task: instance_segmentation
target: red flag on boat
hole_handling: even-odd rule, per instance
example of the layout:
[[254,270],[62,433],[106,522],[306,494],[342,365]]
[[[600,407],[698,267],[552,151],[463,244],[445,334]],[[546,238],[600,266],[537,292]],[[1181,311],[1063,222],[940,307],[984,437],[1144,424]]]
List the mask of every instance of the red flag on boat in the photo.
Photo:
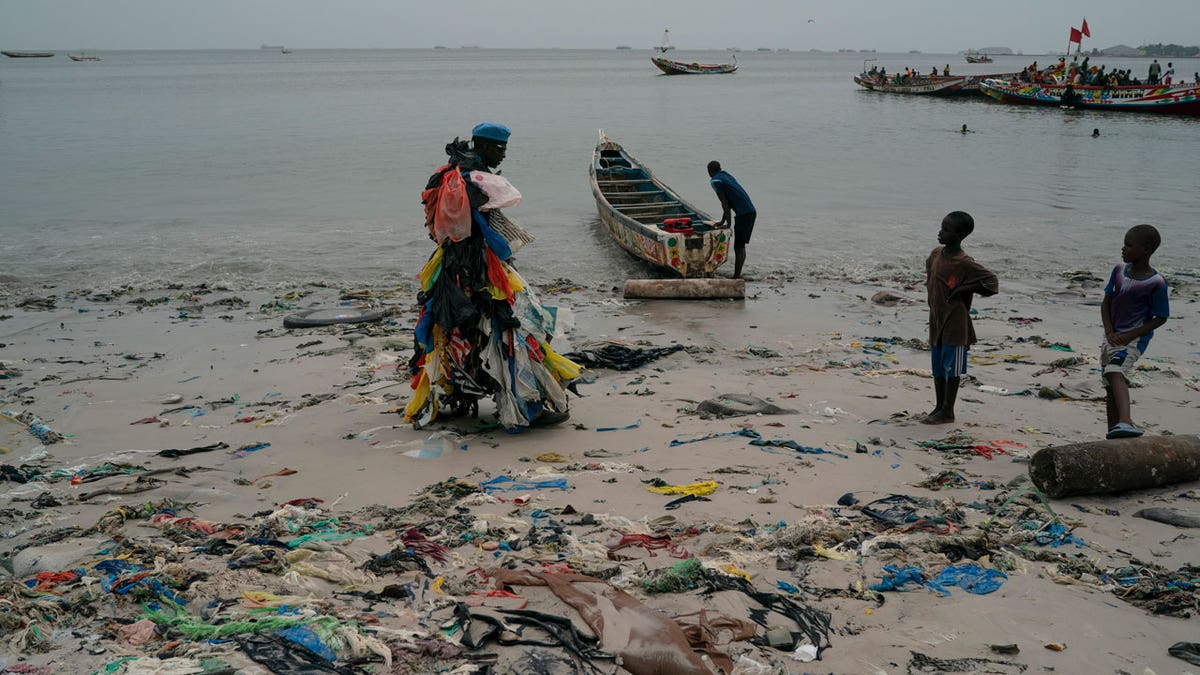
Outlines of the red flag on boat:
[[1082,24],[1081,31],[1083,36],[1091,37],[1090,31],[1085,17]]
[[1080,31],[1072,26],[1070,33],[1069,43],[1081,43],[1082,35]]

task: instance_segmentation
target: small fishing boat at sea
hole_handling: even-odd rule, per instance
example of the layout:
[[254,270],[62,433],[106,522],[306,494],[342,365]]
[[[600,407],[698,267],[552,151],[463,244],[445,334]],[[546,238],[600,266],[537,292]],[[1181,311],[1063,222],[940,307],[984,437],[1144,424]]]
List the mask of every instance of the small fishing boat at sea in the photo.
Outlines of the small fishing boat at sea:
[[80,54],[68,54],[68,58],[72,61],[76,62],[95,61],[101,61],[100,57],[92,55]]
[[1078,85],[1016,81],[1010,78],[996,78],[985,80],[979,84],[980,91],[1001,102],[1007,103],[1104,110],[1187,115],[1200,115],[1200,85],[1193,83],[1166,85],[1122,85],[1112,86]]
[[670,59],[660,56],[652,56],[650,61],[666,75],[707,74],[727,74],[735,72],[739,67],[736,62],[722,64],[710,64],[694,62],[684,62]]
[[965,60],[969,63],[992,63],[993,59],[989,57],[986,53],[981,54],[970,50],[964,54]]
[[54,56],[54,52],[36,52],[14,51],[0,51],[0,53],[10,58],[48,58]]
[[601,222],[617,244],[639,259],[684,278],[709,277],[728,257],[732,234],[731,228],[715,228],[711,217],[683,200],[678,194],[655,177],[652,172],[601,131],[589,171],[589,178]]
[[893,77],[887,76],[882,77],[868,73],[861,73],[854,76],[854,82],[868,90],[890,93],[928,95],[955,95],[969,93],[964,87],[967,76],[929,76],[910,78],[898,83]]
[[854,76],[854,82],[865,89],[887,93],[898,94],[943,96],[974,95],[980,94],[980,82],[990,78],[1009,78],[1016,74],[954,75],[950,76],[930,75],[903,78],[899,81],[892,75],[883,76],[867,71]]

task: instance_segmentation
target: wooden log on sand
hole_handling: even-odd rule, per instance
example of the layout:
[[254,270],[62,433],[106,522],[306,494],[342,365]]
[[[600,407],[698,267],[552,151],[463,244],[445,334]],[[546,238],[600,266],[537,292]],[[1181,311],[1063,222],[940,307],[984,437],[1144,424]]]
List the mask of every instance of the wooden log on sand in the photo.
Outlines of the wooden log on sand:
[[624,297],[638,299],[717,299],[728,298],[743,299],[745,294],[745,283],[743,279],[707,278],[690,278],[686,279],[629,279],[624,284]]
[[1177,483],[1200,480],[1200,436],[1192,435],[1173,436],[1145,436],[1137,438],[1096,441],[1044,448],[1033,455],[1029,469],[1032,482],[1049,497],[1056,498],[1093,494],[1110,494],[1131,490],[1160,487]]

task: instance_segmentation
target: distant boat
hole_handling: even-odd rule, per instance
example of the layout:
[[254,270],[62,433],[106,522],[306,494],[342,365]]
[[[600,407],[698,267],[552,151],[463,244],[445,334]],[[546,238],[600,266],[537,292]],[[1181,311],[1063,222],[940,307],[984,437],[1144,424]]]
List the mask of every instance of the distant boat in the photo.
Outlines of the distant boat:
[[442,50],[447,49],[447,47],[442,45],[435,45],[432,49],[438,50]]
[[762,52],[771,52],[772,50],[771,48],[767,47],[760,47],[755,51]]
[[285,47],[281,47],[281,50],[280,50],[282,54],[291,54],[292,52],[293,51]]
[[262,44],[259,49],[266,50],[281,50],[285,47],[282,45],[274,45]]
[[736,47],[728,47],[727,46],[726,51],[733,52],[737,53],[742,51],[740,48]]
[[664,53],[675,48],[670,44],[669,33],[669,29],[664,29],[662,44],[656,47],[656,50],[660,53]]
[[12,58],[48,58],[54,56],[54,52],[34,52],[12,51],[0,51],[0,54]]
[[708,74],[726,74],[735,72],[738,67],[737,63],[717,64],[687,63],[668,59],[661,56],[652,56],[651,59],[655,66],[659,68],[665,75]]
[[980,54],[969,49],[964,55],[965,59],[968,63],[991,63],[994,61],[986,54]]
[[632,48],[631,46],[627,45],[620,45],[616,46],[617,51],[618,50],[631,50]]
[[80,55],[68,54],[68,58],[73,61],[77,62],[88,61],[99,61],[101,57],[90,55],[86,55],[81,53]]

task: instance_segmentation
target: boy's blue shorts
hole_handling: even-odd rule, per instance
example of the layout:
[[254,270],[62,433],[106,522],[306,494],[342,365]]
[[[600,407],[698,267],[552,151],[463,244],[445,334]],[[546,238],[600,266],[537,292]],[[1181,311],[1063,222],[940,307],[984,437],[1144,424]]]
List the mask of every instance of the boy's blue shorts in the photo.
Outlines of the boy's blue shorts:
[[967,373],[968,345],[931,345],[930,349],[931,355],[931,366],[933,377],[945,379],[957,378]]

